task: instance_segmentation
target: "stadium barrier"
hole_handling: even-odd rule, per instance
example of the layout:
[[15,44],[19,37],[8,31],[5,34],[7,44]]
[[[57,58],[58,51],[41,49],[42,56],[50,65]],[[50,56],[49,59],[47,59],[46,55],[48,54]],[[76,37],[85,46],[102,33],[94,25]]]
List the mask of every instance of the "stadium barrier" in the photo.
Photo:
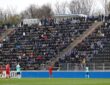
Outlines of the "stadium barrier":
[[[82,71],[83,72],[79,72],[75,71],[77,72],[71,71],[53,71],[53,78],[86,78],[86,72]],[[22,78],[49,78],[49,74],[48,71],[23,71],[22,74]],[[93,71],[89,72],[90,79],[91,78],[110,78],[110,71],[106,71],[106,72],[99,71],[95,72],[96,71],[92,72]]]
[[[78,72],[79,71],[53,71],[53,76],[51,77],[56,78],[86,78],[86,72],[82,71]],[[47,71],[22,71],[21,74],[22,78],[49,78],[49,72]],[[89,72],[90,79],[91,78],[110,78],[110,71],[104,71],[106,72],[98,71],[93,71]],[[11,71],[10,76],[12,78],[17,78],[16,71]],[[5,78],[6,78],[6,73],[4,70],[2,77]]]
[[[10,73],[10,77],[13,78],[17,78],[16,71],[11,71]],[[6,78],[6,71],[3,71],[3,73],[2,78]]]

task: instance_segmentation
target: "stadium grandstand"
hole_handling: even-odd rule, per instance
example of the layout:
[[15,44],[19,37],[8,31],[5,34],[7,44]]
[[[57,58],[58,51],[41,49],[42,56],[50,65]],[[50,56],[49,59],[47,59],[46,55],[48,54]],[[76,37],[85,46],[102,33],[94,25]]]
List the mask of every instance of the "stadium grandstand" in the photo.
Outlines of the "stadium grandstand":
[[[56,2],[53,6],[54,0],[51,0],[51,4],[46,4],[40,5],[32,4],[23,11],[20,11],[20,13],[16,13],[17,10],[9,10],[1,9],[1,2],[0,5],[0,85],[25,85],[23,84],[30,85],[110,85],[110,28],[110,0],[71,0],[60,2]],[[26,0],[22,0],[22,4],[19,5],[18,8],[23,4],[23,8],[27,2],[23,3]],[[35,3],[36,1],[31,0],[29,3]],[[18,4],[16,0],[16,5]]]
[[[40,70],[47,69],[47,67],[46,67],[49,63],[50,61],[53,62],[56,69],[65,69],[63,68],[64,66],[66,71],[67,70],[66,64],[69,64],[68,70],[74,69],[77,65],[80,65],[76,68],[79,68],[83,70],[83,67],[80,67],[87,64],[91,64],[94,66],[91,66],[91,70],[93,70],[95,64],[95,67],[98,67],[94,69],[98,70],[99,67],[103,69],[103,65],[99,63],[103,63],[105,66],[105,68],[107,68],[105,64],[107,64],[109,61],[109,50],[108,52],[109,46],[108,48],[109,41],[108,43],[109,37],[109,20],[105,21],[107,22],[102,22],[100,17],[90,19],[89,16],[85,21],[85,17],[80,17],[80,16],[76,18],[69,18],[61,21],[59,24],[55,24],[53,19],[53,22],[46,21],[46,23],[44,19],[44,23],[42,27],[38,26],[29,26],[29,27],[24,25],[24,26],[13,29],[10,34],[7,34],[7,39],[3,38],[5,39],[1,42],[0,57],[1,55],[0,59],[1,59],[0,63],[5,65],[8,62],[10,62],[11,68],[12,70],[16,70],[15,69],[16,62],[20,62],[23,70]],[[72,23],[72,21],[73,19],[77,21],[74,23]],[[62,65],[64,63],[66,66]]]

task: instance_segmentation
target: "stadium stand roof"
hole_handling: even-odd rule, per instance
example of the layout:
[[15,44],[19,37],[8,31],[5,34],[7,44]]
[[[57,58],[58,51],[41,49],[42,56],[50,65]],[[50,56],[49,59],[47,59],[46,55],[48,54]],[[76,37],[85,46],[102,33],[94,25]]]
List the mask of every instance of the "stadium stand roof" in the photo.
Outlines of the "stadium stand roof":
[[87,17],[87,15],[81,14],[57,14],[53,16],[56,18],[59,17]]

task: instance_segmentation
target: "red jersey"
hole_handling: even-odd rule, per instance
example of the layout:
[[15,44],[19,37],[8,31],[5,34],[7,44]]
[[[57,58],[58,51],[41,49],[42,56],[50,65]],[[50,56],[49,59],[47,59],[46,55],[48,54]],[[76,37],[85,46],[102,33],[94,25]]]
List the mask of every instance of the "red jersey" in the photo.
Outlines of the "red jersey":
[[1,64],[0,67],[0,73],[4,72],[3,71]]
[[10,74],[10,65],[8,63],[6,66],[6,74]]
[[53,68],[51,67],[49,67],[49,74],[52,75],[52,72]]

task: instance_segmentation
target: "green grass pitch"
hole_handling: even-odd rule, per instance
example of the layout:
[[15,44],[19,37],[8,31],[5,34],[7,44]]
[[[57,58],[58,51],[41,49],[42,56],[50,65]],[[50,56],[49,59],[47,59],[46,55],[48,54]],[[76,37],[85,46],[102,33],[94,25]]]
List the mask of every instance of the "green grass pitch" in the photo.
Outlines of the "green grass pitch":
[[38,78],[40,79],[37,78],[37,79],[32,78],[34,79],[0,79],[0,85],[110,85],[110,79],[65,79],[61,78],[63,79],[59,78],[61,79],[57,79],[51,78],[53,79],[46,78],[42,79]]

